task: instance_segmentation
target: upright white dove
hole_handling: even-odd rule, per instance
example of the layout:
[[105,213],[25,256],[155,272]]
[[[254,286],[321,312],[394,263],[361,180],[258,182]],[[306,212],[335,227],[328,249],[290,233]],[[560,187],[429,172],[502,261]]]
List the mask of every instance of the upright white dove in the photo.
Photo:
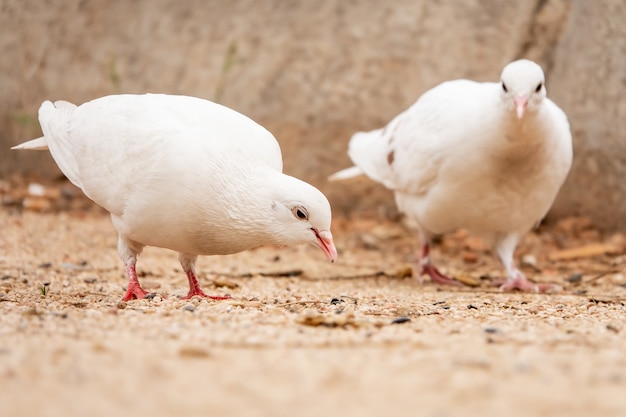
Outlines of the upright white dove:
[[423,94],[413,105],[380,130],[356,133],[350,140],[348,154],[356,166],[333,174],[332,180],[344,179],[363,174],[393,190],[398,208],[417,223],[421,245],[422,274],[428,274],[435,283],[456,283],[438,270],[431,261],[429,251],[432,236],[464,227],[493,243],[497,254],[506,271],[507,279],[501,290],[544,291],[551,287],[530,282],[516,266],[513,255],[519,239],[547,214],[572,165],[572,139],[567,117],[557,105],[547,98],[544,74],[540,66],[530,60],[519,60],[509,64],[503,69],[500,82],[480,83],[462,79],[442,83]]
[[128,288],[122,300],[140,299],[146,295],[137,278],[136,261],[144,246],[163,247],[179,252],[180,263],[189,280],[188,298],[197,295],[206,298],[197,281],[194,268],[198,255],[231,254],[264,245],[290,245],[310,243],[319,247],[331,262],[338,256],[331,233],[331,210],[328,200],[319,190],[307,183],[282,173],[282,159],[279,145],[271,133],[244,115],[216,103],[193,97],[155,94],[106,96],[78,106],[62,101],[44,101],[39,110],[39,119],[44,136],[14,147],[13,149],[48,149],[62,172],[91,199],[111,213],[113,224],[119,233],[118,250],[128,275]]

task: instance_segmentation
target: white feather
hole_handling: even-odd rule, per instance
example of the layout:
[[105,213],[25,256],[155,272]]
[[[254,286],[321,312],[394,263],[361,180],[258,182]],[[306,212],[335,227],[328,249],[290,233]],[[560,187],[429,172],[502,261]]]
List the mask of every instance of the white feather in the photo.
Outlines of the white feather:
[[[565,179],[572,163],[572,139],[566,116],[552,101],[545,97],[545,85],[541,68],[532,62],[523,60],[508,65],[503,72],[509,92],[505,92],[501,83],[479,83],[467,80],[456,80],[443,83],[426,92],[408,109],[392,120],[385,128],[354,135],[350,141],[348,153],[353,162],[371,178],[394,190],[399,209],[417,223],[424,239],[459,228],[467,228],[499,244],[504,241],[511,242],[511,236],[519,237],[545,216]],[[514,96],[528,95],[528,107],[521,121],[516,115]]]
[[[78,106],[62,101],[42,103],[38,116],[45,137],[19,145],[15,149],[42,149],[47,146],[62,172],[90,198],[110,212],[120,236],[120,254],[128,266],[145,245],[168,248],[189,256],[232,253],[268,244],[285,245],[307,243],[320,244],[320,236],[330,236],[331,210],[326,197],[313,186],[282,173],[282,159],[279,145],[271,133],[247,117],[221,105],[197,98],[156,94],[107,96]],[[303,221],[296,217],[292,209],[297,206],[305,207],[309,218]],[[330,238],[328,255],[337,256]]]

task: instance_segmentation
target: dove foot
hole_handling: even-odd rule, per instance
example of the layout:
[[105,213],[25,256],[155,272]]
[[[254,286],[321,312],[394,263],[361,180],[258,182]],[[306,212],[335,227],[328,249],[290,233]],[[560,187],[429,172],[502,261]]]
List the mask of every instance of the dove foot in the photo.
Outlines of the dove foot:
[[462,286],[462,284],[454,279],[447,276],[442,273],[431,263],[430,258],[430,247],[429,243],[424,243],[421,250],[420,263],[422,267],[421,275],[428,275],[433,283],[444,285]]
[[540,284],[529,281],[524,275],[521,275],[508,280],[498,288],[502,291],[506,291],[519,290],[525,292],[541,293],[558,291],[561,289],[558,285],[552,284]]
[[198,288],[194,291],[190,291],[186,296],[182,297],[179,298],[184,299],[190,299],[195,296],[198,296],[202,298],[209,298],[213,300],[225,300],[233,298],[229,295],[219,296],[214,296],[205,294],[200,288]]
[[426,274],[430,277],[432,282],[443,285],[447,285],[462,286],[460,282],[441,273],[438,269],[431,264],[427,264],[422,266],[422,274]]
[[122,301],[127,301],[137,299],[143,299],[148,293],[137,283],[135,284],[129,283],[128,288],[123,298],[122,297]]
[[148,293],[141,286],[137,278],[136,270],[135,269],[135,265],[127,265],[127,274],[129,278],[126,294],[122,297],[122,301],[128,301],[136,299],[143,299]]
[[189,288],[190,288],[188,293],[186,297],[181,297],[181,299],[190,299],[195,296],[198,296],[204,298],[209,298],[215,300],[224,300],[232,298],[230,295],[218,296],[211,296],[204,293],[200,287],[197,279],[192,269],[188,269],[186,272],[188,278],[189,284]]

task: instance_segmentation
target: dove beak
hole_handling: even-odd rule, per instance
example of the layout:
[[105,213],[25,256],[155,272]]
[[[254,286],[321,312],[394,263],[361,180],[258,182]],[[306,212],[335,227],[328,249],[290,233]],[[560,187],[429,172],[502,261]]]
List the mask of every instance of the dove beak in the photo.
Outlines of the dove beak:
[[325,254],[329,261],[334,262],[337,258],[337,251],[333,241],[332,235],[330,231],[319,231],[316,229],[312,229],[316,237],[315,246],[319,247]]
[[528,104],[528,98],[527,96],[519,95],[521,96],[516,96],[514,99],[516,110],[518,120],[523,118],[526,108]]

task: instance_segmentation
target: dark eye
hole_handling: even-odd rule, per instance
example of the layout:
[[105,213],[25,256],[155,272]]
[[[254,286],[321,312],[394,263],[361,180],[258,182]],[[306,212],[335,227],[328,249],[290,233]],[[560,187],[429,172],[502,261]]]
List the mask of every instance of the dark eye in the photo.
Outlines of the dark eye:
[[539,83],[535,90],[535,92],[537,92],[538,93],[541,89],[543,84],[541,83]]
[[508,90],[505,84],[504,83],[503,81],[502,83],[502,87],[504,91],[504,92],[508,92]]
[[308,214],[307,210],[303,207],[301,206],[297,206],[292,209],[292,214],[293,212],[294,216],[300,220],[308,220]]

